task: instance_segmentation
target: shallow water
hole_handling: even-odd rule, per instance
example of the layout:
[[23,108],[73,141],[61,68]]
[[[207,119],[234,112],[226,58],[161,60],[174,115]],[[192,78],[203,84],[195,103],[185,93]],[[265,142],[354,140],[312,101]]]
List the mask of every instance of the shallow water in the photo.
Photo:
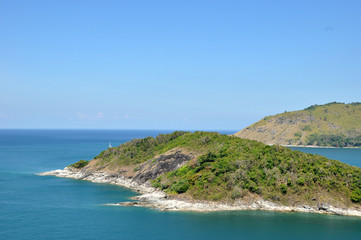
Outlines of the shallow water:
[[[106,206],[102,204],[123,201],[136,194],[128,189],[108,184],[98,184],[77,180],[33,175],[36,173],[61,168],[81,159],[89,160],[108,147],[109,141],[114,146],[134,138],[153,136],[171,131],[139,131],[63,130],[0,130],[0,239],[164,239],[352,239],[361,239],[361,218],[298,213],[277,213],[261,211],[220,212],[212,213],[165,212],[139,207],[126,207]],[[357,166],[361,166],[361,149],[326,149],[296,148],[300,150],[323,155]]]

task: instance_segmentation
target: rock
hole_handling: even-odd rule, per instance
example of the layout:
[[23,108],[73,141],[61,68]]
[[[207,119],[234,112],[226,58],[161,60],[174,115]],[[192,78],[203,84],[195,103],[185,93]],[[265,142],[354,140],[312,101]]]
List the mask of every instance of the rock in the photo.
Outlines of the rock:
[[321,203],[322,204],[318,204],[317,209],[322,211],[326,211],[330,208],[329,204]]
[[[284,206],[268,201],[261,199],[243,199],[233,203],[226,203],[202,201],[192,200],[194,201],[179,200],[172,198],[168,198],[166,194],[148,186],[119,175],[105,172],[76,171],[74,170],[65,168],[64,170],[57,170],[44,173],[38,175],[44,176],[51,175],[61,177],[71,178],[84,180],[101,183],[110,183],[129,188],[142,194],[133,198],[137,201],[122,202],[115,204],[108,204],[106,205],[135,206],[140,206],[149,207],[161,210],[176,211],[195,211],[199,212],[220,211],[251,210],[261,210],[285,212],[293,212],[291,211],[329,214],[357,216],[361,217],[361,211],[354,209],[346,209],[336,208],[327,203],[322,203],[317,205],[317,208],[313,208],[307,205],[295,206]],[[161,157],[160,162],[165,162],[171,157]],[[185,161],[182,157],[178,157],[178,163]],[[177,166],[169,166],[173,168]]]
[[148,181],[148,180],[152,180],[156,178],[163,173],[173,171],[183,166],[187,162],[193,158],[193,156],[184,154],[180,151],[176,151],[175,153],[166,154],[162,155],[155,159],[151,159],[142,165],[137,172],[137,175],[132,180],[139,183],[144,183]]
[[120,202],[115,205],[128,206],[136,206],[141,204],[138,202]]

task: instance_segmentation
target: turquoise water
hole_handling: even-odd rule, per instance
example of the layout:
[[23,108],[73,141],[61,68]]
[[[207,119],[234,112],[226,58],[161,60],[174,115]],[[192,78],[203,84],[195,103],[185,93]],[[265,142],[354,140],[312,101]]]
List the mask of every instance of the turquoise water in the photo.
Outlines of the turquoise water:
[[[96,184],[78,180],[58,178],[49,176],[43,177],[33,174],[39,172],[62,168],[81,159],[89,160],[106,148],[110,142],[115,146],[132,139],[148,136],[155,136],[159,133],[165,133],[170,131],[143,131],[57,130],[0,130],[0,239],[361,239],[361,218],[298,213],[278,213],[258,211],[223,212],[211,213],[165,212],[139,207],[122,207],[106,206],[102,204],[122,201],[137,194],[125,188],[106,184]],[[361,167],[361,149],[315,149],[297,148],[301,150],[323,155]]]
[[361,149],[357,148],[309,148],[295,147],[291,147],[291,149],[305,152],[315,154],[322,155],[328,157],[328,158],[338,160],[353,166],[361,167]]

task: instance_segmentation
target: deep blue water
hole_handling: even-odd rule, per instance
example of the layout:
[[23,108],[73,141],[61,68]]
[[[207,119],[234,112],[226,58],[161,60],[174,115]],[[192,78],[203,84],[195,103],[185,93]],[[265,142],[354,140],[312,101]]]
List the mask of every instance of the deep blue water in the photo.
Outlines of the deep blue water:
[[[106,184],[97,184],[77,180],[35,175],[34,173],[62,168],[81,159],[89,160],[108,147],[109,141],[115,146],[134,138],[153,136],[171,131],[89,130],[0,130],[0,239],[361,239],[361,218],[298,213],[277,213],[261,211],[249,211],[206,213],[174,212],[165,212],[139,207],[122,207],[106,206],[102,204],[122,201],[137,194],[125,188]],[[361,149],[324,149],[296,148],[299,150],[319,154],[361,167]]]

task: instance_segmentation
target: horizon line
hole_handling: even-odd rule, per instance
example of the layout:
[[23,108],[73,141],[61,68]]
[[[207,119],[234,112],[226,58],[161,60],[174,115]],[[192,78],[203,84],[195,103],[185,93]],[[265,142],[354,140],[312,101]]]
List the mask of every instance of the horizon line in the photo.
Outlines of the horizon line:
[[149,130],[155,131],[159,130],[164,131],[238,131],[240,130],[230,129],[175,129],[169,128],[170,129],[163,128],[165,129],[155,128],[154,129],[148,128],[143,128],[135,129],[137,128],[124,129],[118,128],[120,129],[113,128],[115,129],[105,128],[60,128],[0,128],[0,130],[111,130],[109,131],[116,130],[136,130],[140,131]]

